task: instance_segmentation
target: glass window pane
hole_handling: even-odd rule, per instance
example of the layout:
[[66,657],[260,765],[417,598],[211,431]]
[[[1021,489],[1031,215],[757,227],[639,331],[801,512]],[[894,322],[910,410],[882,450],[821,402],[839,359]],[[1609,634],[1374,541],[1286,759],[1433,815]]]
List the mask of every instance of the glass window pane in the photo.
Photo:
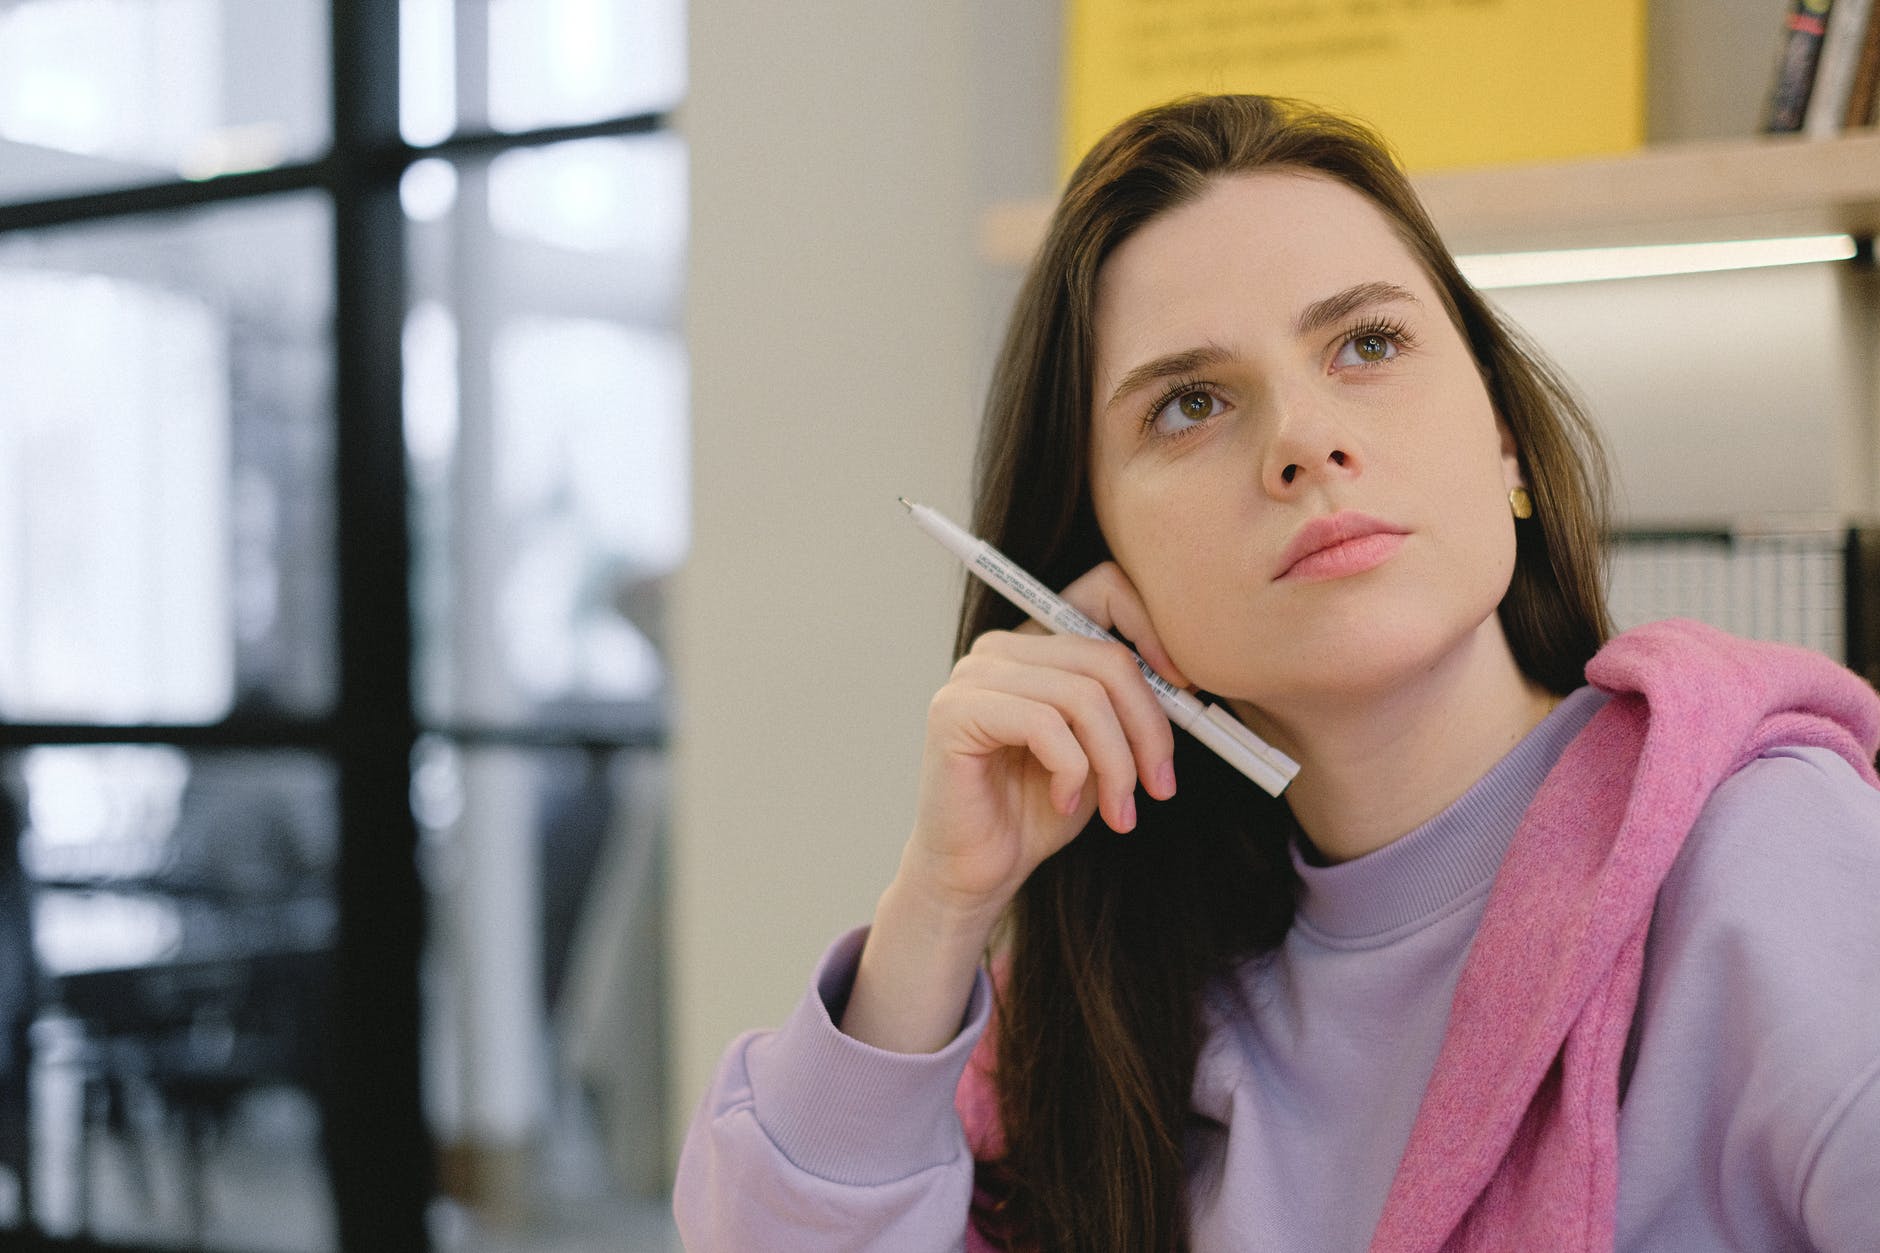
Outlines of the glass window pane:
[[489,211],[492,228],[507,239],[551,245],[568,253],[609,256],[629,275],[644,319],[668,323],[676,317],[683,270],[687,224],[686,149],[683,141],[674,134],[655,134],[630,139],[586,141],[517,149],[494,158],[489,167]]
[[331,298],[330,215],[323,195],[312,194],[122,221],[0,236],[0,589],[0,717],[15,721],[210,722],[237,710],[317,713],[332,701]]
[[16,0],[0,6],[0,200],[26,200],[136,184],[263,168],[319,155],[329,141],[328,62],[329,11],[325,0]]
[[664,1165],[662,898],[666,760],[662,752],[470,748],[433,736],[421,744],[414,776],[414,809],[419,818],[430,927],[423,968],[426,1109],[441,1152],[441,1192],[433,1227],[441,1247],[482,1249],[477,1227],[492,1215],[557,1214],[556,1227],[606,1232],[596,1247],[675,1250]]
[[401,125],[406,141],[419,145],[436,144],[457,128],[517,131],[671,110],[685,91],[684,0],[401,0]]
[[337,837],[334,775],[322,760],[299,753],[187,753],[164,745],[33,748],[8,757],[0,817],[0,990],[0,1129],[0,1228],[209,1249],[321,1251],[337,1241],[320,1140],[325,988],[337,921],[334,881]]
[[517,130],[669,109],[678,103],[684,89],[685,38],[682,0],[489,0],[489,104],[491,125],[500,130]]
[[660,136],[563,144],[455,167],[434,159],[412,167],[402,191],[411,218],[412,307],[405,340],[407,443],[414,487],[418,691],[424,716],[438,722],[599,724],[614,732],[637,714],[653,722],[665,694],[659,597],[689,544],[687,366],[678,327],[685,232],[684,151],[679,139]]

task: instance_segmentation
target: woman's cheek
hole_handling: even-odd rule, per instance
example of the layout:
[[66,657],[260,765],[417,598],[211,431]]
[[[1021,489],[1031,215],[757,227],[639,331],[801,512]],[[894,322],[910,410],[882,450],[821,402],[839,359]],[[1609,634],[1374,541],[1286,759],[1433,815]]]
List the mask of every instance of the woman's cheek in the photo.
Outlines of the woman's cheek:
[[1164,648],[1189,680],[1206,691],[1237,690],[1247,684],[1249,657],[1256,654],[1260,643],[1252,626],[1245,622],[1246,610],[1208,600],[1205,591],[1207,583],[1170,589],[1150,602],[1150,614]]

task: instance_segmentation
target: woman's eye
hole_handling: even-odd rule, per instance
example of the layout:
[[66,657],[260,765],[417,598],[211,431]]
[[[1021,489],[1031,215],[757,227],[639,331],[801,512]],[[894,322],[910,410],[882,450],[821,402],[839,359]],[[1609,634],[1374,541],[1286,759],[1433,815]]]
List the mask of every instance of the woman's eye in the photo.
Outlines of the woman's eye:
[[1396,356],[1399,350],[1398,346],[1390,336],[1377,332],[1365,332],[1353,337],[1344,344],[1334,362],[1338,366],[1362,366],[1380,363]]
[[1157,411],[1152,424],[1157,433],[1166,434],[1180,431],[1211,417],[1220,411],[1220,402],[1212,393],[1200,390],[1184,391],[1171,398]]

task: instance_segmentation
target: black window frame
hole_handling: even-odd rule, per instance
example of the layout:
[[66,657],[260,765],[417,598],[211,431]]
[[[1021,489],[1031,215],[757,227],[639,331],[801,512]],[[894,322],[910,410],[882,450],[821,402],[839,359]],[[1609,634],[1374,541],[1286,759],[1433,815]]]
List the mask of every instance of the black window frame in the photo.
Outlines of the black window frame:
[[[618,736],[527,727],[420,726],[414,706],[410,533],[402,396],[402,327],[407,311],[407,238],[398,185],[406,169],[417,160],[486,161],[505,152],[582,139],[629,136],[672,130],[670,113],[652,112],[515,132],[461,131],[434,145],[413,147],[399,133],[399,0],[329,0],[331,145],[321,158],[263,170],[0,204],[0,234],[269,199],[315,189],[328,196],[333,220],[333,374],[337,691],[332,713],[304,718],[238,713],[209,726],[0,722],[0,751],[51,745],[153,744],[190,749],[311,750],[337,769],[340,849],[336,882],[339,922],[328,1027],[331,1079],[322,1115],[323,1150],[340,1249],[374,1253],[430,1248],[426,1214],[436,1190],[436,1153],[421,1096],[419,963],[425,934],[425,897],[418,870],[418,831],[410,803],[412,754],[422,732],[461,743],[582,748],[595,753],[666,746],[664,716],[620,727]],[[161,1246],[22,1231],[0,1233],[11,1248],[108,1253],[155,1253]]]

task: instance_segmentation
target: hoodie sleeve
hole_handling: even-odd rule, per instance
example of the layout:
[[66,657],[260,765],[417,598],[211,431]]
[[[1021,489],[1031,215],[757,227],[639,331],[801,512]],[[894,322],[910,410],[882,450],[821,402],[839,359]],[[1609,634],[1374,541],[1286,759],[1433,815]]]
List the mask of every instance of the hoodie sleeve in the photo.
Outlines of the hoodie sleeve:
[[1800,1209],[1812,1246],[1822,1253],[1858,1253],[1880,1249],[1880,1205],[1874,1201],[1880,1194],[1880,1059],[1850,1087],[1845,1102],[1837,1105],[1824,1120],[1816,1151],[1809,1157],[1800,1182]]
[[781,1029],[746,1033],[729,1046],[688,1129],[675,1184],[673,1209],[688,1253],[847,1251],[878,1253],[943,1253],[964,1248],[975,1166],[954,1103],[959,1079],[986,1025],[992,999],[984,971],[976,979],[959,1035],[937,1054],[907,1055],[880,1050],[843,1034],[834,1023],[848,997],[866,928],[842,936],[826,953],[804,997]]
[[1641,1234],[1640,1248],[1810,1249],[1818,1253],[1871,1253],[1880,1246],[1880,974],[1880,796],[1843,759],[1824,748],[1786,747],[1768,750],[1717,788],[1659,895],[1640,1001],[1638,1064],[1621,1110],[1620,1228]]

